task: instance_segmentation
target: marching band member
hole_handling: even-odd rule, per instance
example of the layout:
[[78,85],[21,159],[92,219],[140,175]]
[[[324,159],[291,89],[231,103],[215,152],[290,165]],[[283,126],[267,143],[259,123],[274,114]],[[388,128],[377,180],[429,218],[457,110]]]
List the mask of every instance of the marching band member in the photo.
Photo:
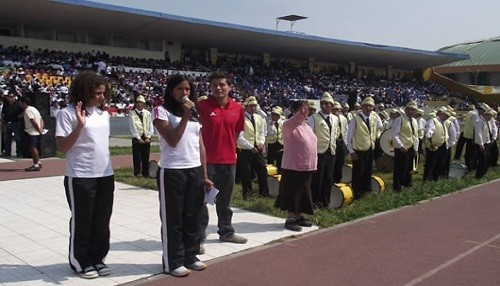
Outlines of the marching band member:
[[311,186],[313,202],[318,206],[328,206],[330,201],[330,195],[333,182],[333,165],[335,160],[336,144],[336,140],[339,133],[338,131],[338,117],[334,116],[331,112],[335,103],[331,95],[327,92],[325,92],[320,101],[320,111],[309,118],[308,122],[317,137],[317,148],[318,156],[317,171],[313,174],[312,187]]
[[400,192],[403,187],[412,187],[412,177],[413,159],[418,147],[418,124],[414,117],[417,110],[417,105],[414,101],[410,101],[405,108],[405,113],[395,119],[394,122],[391,133],[395,150],[394,160],[393,183],[393,190],[396,192]]
[[425,181],[434,181],[438,180],[439,176],[442,172],[441,169],[443,166],[442,162],[443,162],[446,150],[447,132],[443,123],[445,121],[444,114],[441,109],[437,112],[437,116],[428,120],[425,129],[424,137],[425,147],[425,159],[423,179]]
[[250,96],[244,101],[245,115],[244,131],[240,133],[237,142],[238,151],[237,162],[240,172],[241,180],[242,184],[243,198],[247,199],[252,189],[251,178],[251,168],[253,168],[257,176],[259,189],[259,194],[264,197],[269,196],[269,190],[267,180],[267,174],[266,163],[263,154],[265,151],[265,134],[263,126],[265,120],[261,116],[257,114],[257,109],[258,103],[256,97]]
[[474,152],[477,148],[474,147],[474,128],[476,123],[479,119],[478,110],[477,111],[473,105],[469,107],[472,109],[466,113],[463,122],[463,131],[461,137],[463,138],[458,141],[455,154],[455,160],[460,160],[461,155],[464,144],[465,146],[465,152],[464,156],[465,162],[469,171],[474,170],[476,166],[475,161],[476,156]]
[[382,123],[378,115],[373,110],[375,103],[371,97],[366,97],[362,103],[362,111],[353,118],[349,123],[347,137],[347,147],[351,157],[353,165],[352,172],[352,186],[355,199],[361,198],[371,191],[371,181],[373,166],[373,154],[375,146],[375,142],[378,131],[378,129],[382,128]]
[[488,124],[490,136],[489,155],[488,153],[489,162],[489,166],[493,167],[496,166],[498,158],[498,148],[497,144],[498,132],[498,128],[497,124],[495,120],[497,113],[494,109],[490,109],[485,113]]
[[350,107],[348,103],[344,103],[342,107],[342,114],[346,117],[349,122],[352,120],[352,115],[349,111]]
[[281,167],[281,154],[283,147],[282,126],[284,121],[282,117],[283,112],[281,107],[277,106],[271,109],[271,119],[267,127],[268,130],[266,139],[268,147],[267,160],[267,164],[274,164],[280,171]]
[[413,161],[413,171],[414,173],[418,173],[417,169],[419,164],[420,155],[423,154],[423,142],[426,126],[427,121],[423,118],[424,110],[419,108],[418,107],[416,114],[416,118],[418,126],[418,134],[419,142],[417,152]]
[[342,108],[339,102],[335,102],[333,106],[333,113],[338,119],[338,128],[337,130],[339,134],[337,135],[335,160],[333,170],[333,183],[339,183],[342,178],[342,168],[345,163],[345,158],[347,154],[347,144],[346,146],[348,124],[349,124],[347,119],[342,113]]
[[456,119],[452,114],[450,110],[444,107],[441,111],[445,119],[443,124],[447,133],[446,152],[443,161],[443,166],[441,169],[441,177],[448,177],[450,167],[451,155],[451,149],[456,143],[457,139],[459,135],[457,133],[456,126],[454,123],[454,119]]
[[479,120],[475,123],[474,128],[474,148],[476,169],[475,178],[478,179],[483,179],[488,169],[488,153],[490,138],[489,126],[487,121],[486,116],[491,118],[489,114],[485,116],[485,112],[491,108],[486,104],[483,103],[479,105],[478,111],[479,115]]

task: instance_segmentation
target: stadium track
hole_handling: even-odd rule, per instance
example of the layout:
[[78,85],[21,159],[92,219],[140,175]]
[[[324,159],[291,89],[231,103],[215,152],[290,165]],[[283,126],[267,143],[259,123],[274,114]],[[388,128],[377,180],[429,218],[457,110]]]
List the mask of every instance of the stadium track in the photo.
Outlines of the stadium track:
[[[188,277],[180,279],[166,275],[158,275],[128,283],[126,285],[332,285],[500,285],[500,181],[493,181],[460,192],[344,224],[228,256],[208,261],[209,266],[205,271],[193,273]],[[65,159],[45,159],[41,172],[25,172],[24,168],[30,165],[30,159],[0,164],[0,181],[38,177],[59,176],[64,173]],[[131,165],[130,155],[112,157],[114,167]]]

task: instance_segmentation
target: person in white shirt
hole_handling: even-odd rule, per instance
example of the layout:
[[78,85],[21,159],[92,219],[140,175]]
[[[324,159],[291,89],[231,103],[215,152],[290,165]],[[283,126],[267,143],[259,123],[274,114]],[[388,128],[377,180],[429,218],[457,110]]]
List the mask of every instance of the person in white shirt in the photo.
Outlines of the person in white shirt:
[[161,234],[163,250],[162,261],[163,271],[179,278],[190,274],[190,269],[201,271],[208,266],[197,258],[200,248],[199,234],[202,230],[198,227],[204,203],[205,191],[210,191],[213,186],[212,181],[208,180],[205,148],[201,134],[201,127],[197,115],[194,111],[195,91],[193,82],[186,75],[175,75],[170,77],[167,83],[164,105],[155,107],[153,111],[153,123],[160,136],[160,143],[161,155],[157,182],[159,191],[161,228]]
[[23,136],[28,142],[29,150],[33,161],[33,165],[25,169],[25,171],[40,171],[41,167],[40,157],[41,141],[41,137],[43,133],[43,121],[40,112],[34,107],[30,105],[30,100],[28,96],[24,96],[19,99],[19,103],[20,107],[24,110],[23,116],[25,129],[24,130],[27,136]]
[[492,117],[488,120],[491,142],[490,141],[489,160],[490,166],[493,167],[497,166],[498,156],[499,153],[498,148],[497,142],[498,136],[498,132],[499,130],[496,119],[497,113],[498,112],[493,109],[489,109],[485,114]]
[[83,72],[72,81],[68,106],[60,111],[56,119],[56,143],[58,150],[66,154],[66,168],[64,180],[64,184],[67,200],[71,211],[70,228],[69,263],[71,268],[83,278],[90,279],[111,274],[110,270],[104,262],[110,248],[110,220],[113,206],[114,188],[114,173],[111,162],[109,148],[110,123],[109,114],[100,108],[105,100],[107,81],[102,77],[93,72]]
[[490,139],[490,133],[489,129],[488,120],[493,117],[490,115],[486,115],[486,112],[491,109],[487,104],[483,103],[479,105],[478,110],[479,120],[476,121],[474,127],[474,148],[476,169],[475,178],[478,179],[483,179],[488,170],[488,159]]

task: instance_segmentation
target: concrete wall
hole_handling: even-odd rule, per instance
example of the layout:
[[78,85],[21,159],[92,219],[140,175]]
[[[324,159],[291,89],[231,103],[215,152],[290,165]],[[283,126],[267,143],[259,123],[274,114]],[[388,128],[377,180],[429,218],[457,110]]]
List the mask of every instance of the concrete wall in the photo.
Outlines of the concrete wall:
[[131,136],[128,123],[128,117],[111,117],[110,120],[110,135],[113,136]]

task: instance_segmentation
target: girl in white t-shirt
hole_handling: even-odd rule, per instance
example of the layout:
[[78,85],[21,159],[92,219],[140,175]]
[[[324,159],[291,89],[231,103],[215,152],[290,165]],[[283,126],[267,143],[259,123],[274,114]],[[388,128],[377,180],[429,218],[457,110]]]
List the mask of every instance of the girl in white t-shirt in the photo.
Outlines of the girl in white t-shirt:
[[58,149],[66,154],[66,168],[64,182],[67,200],[71,211],[70,230],[69,265],[83,278],[90,279],[111,274],[110,270],[104,262],[110,247],[110,231],[109,227],[113,204],[114,176],[109,151],[109,137],[110,131],[109,114],[100,108],[101,104],[105,99],[106,79],[92,72],[84,72],[77,76],[72,82],[68,106],[59,112],[56,119],[56,142]]
[[164,106],[156,106],[153,112],[153,123],[160,136],[161,159],[157,182],[159,190],[161,229],[163,252],[162,260],[164,272],[180,277],[188,275],[191,269],[199,271],[205,269],[206,265],[195,256],[199,253],[200,242],[198,238],[200,216],[204,202],[205,190],[209,190],[214,185],[207,177],[205,153],[205,148],[200,134],[201,126],[197,119],[194,107],[194,86],[191,80],[183,75],[174,75],[168,80]]

